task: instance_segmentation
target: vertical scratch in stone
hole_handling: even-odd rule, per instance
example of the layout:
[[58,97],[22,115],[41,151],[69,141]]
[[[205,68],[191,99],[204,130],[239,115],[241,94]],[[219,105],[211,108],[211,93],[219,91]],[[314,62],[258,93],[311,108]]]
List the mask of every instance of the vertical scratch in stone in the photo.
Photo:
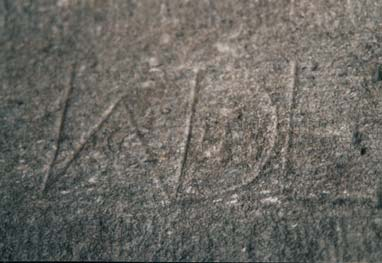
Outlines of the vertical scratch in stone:
[[192,86],[189,97],[189,102],[188,115],[186,119],[186,124],[183,141],[181,157],[179,160],[179,163],[176,175],[177,186],[175,194],[176,199],[180,190],[184,174],[185,165],[187,160],[190,142],[192,135],[192,128],[194,120],[195,110],[197,99],[197,95],[202,76],[201,72],[198,68],[196,75],[195,84]]
[[378,209],[382,209],[382,175],[379,175],[379,179],[378,179],[376,192],[377,202],[377,207]]
[[[87,133],[81,137],[80,141],[77,145],[72,153],[67,158],[65,164],[62,169],[60,173],[60,174],[64,174],[71,165],[76,158],[77,158],[88,142],[91,137],[100,129],[105,122],[111,115],[114,111],[117,106],[127,95],[123,95],[114,102],[106,109],[98,120],[95,125],[94,124]],[[45,191],[46,189],[46,185],[44,189]]]
[[296,86],[297,70],[297,65],[296,61],[292,61],[290,65],[290,79],[288,95],[289,99],[288,115],[286,132],[286,136],[282,155],[282,168],[284,175],[287,171],[285,170],[287,169],[289,150],[291,142],[292,125],[293,117],[293,110],[295,107]]
[[64,126],[69,104],[69,101],[73,90],[75,75],[75,71],[76,65],[70,65],[70,77],[64,93],[62,109],[60,115],[57,119],[55,130],[56,130],[55,134],[54,145],[54,152],[52,155],[46,171],[40,191],[43,192],[45,191],[49,178],[50,178],[53,167],[57,159],[60,147],[60,142],[62,137]]
[[349,17],[354,27],[356,25],[355,21],[355,17],[353,4],[352,0],[347,0],[347,9]]
[[295,15],[295,0],[290,0],[290,7],[289,14],[291,20]]

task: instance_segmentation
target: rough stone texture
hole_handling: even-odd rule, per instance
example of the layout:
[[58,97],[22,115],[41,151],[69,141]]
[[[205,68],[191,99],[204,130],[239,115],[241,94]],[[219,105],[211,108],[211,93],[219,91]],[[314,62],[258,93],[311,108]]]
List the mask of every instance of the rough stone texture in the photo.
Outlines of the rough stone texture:
[[382,199],[382,120],[382,33],[382,4],[379,0],[201,1],[81,1],[71,0],[49,1],[25,1],[1,0],[0,8],[0,260],[104,260],[201,261],[322,261],[329,262],[356,261],[378,262],[382,257]]

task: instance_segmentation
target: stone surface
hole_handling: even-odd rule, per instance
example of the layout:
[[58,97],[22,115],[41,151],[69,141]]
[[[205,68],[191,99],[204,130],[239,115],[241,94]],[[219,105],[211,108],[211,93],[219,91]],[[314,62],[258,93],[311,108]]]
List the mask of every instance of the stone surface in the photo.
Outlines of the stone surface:
[[353,261],[378,262],[382,256],[381,224],[382,212],[378,207],[378,181],[381,177],[382,82],[378,80],[382,56],[382,5],[376,0],[280,1],[276,0],[262,1],[19,1],[2,0],[0,7],[0,260],[118,260],[141,261]]

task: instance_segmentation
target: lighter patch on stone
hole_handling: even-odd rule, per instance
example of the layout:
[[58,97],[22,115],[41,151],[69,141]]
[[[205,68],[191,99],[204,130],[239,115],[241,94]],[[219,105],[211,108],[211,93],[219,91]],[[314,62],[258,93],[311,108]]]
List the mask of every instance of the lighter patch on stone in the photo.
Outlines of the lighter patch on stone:
[[236,48],[232,47],[231,45],[227,43],[217,42],[215,45],[216,49],[221,53],[228,54],[235,56],[237,55],[237,51]]
[[97,181],[96,177],[91,177],[88,181],[88,182],[93,184],[97,182]]
[[213,200],[213,203],[217,203],[222,201],[222,199],[221,198]]
[[195,193],[195,191],[192,186],[190,186],[186,189],[186,193],[193,194],[191,193]]
[[158,67],[160,64],[159,60],[157,59],[159,58],[154,57],[150,57],[152,58],[149,58],[148,62],[150,66],[150,67],[155,68],[153,67]]
[[239,203],[238,202],[238,198],[240,197],[236,194],[234,194],[231,196],[231,200],[227,202],[227,204],[231,204],[231,205]]
[[277,197],[268,197],[263,199],[262,198],[261,203],[268,204],[277,204],[281,203],[278,199]]
[[149,88],[155,85],[155,82],[153,81],[149,81],[151,80],[143,82],[141,84],[142,88]]
[[161,35],[160,40],[160,44],[165,45],[169,43],[170,43],[171,39],[170,35],[166,33],[165,33]]
[[57,6],[60,7],[68,7],[70,5],[70,1],[68,0],[61,0],[57,1]]

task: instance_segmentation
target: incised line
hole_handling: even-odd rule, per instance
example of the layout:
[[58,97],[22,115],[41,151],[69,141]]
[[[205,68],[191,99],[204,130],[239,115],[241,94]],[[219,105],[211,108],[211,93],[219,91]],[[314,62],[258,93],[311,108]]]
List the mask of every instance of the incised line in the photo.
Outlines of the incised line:
[[288,116],[287,123],[286,137],[285,140],[282,155],[282,170],[285,175],[287,172],[288,158],[290,145],[291,143],[292,124],[293,118],[293,111],[295,107],[296,101],[296,89],[297,69],[297,65],[296,61],[292,61],[290,65],[290,73],[289,94]]
[[[60,175],[64,174],[71,165],[76,158],[77,158],[88,142],[91,137],[100,129],[105,122],[111,115],[113,113],[117,106],[127,95],[125,94],[119,98],[108,107],[103,113],[96,123],[85,135],[81,137],[80,141],[77,145],[72,153],[66,159],[65,164],[60,173],[59,172]],[[44,191],[46,191],[48,184],[46,184],[45,188],[44,186]]]
[[65,93],[64,93],[62,110],[59,116],[56,121],[54,145],[54,152],[51,157],[47,170],[44,177],[42,185],[40,191],[43,192],[45,191],[49,178],[50,178],[53,167],[57,159],[60,148],[60,142],[63,134],[64,124],[66,117],[68,109],[69,102],[73,89],[76,70],[76,65],[69,65],[70,74],[70,78],[66,86]]
[[184,175],[185,165],[187,160],[190,142],[192,135],[192,128],[194,120],[195,110],[197,100],[197,96],[201,80],[202,80],[202,71],[198,69],[196,75],[195,84],[191,88],[189,96],[189,102],[188,115],[186,119],[186,125],[184,133],[183,142],[183,150],[180,158],[178,167],[175,178],[176,178],[177,184],[175,195],[176,199],[181,189],[182,182]]

